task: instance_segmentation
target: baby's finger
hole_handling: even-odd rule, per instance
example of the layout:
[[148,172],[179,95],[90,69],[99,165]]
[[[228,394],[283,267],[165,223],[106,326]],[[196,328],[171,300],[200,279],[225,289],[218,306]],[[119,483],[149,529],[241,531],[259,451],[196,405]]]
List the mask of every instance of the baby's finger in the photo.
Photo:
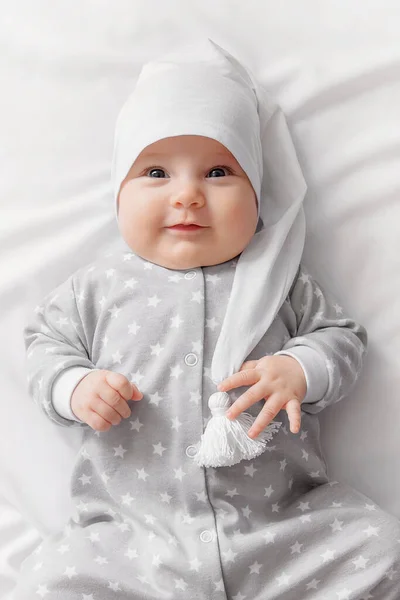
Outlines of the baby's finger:
[[285,407],[289,418],[290,426],[290,431],[293,433],[297,433],[300,431],[301,421],[301,404],[298,399],[294,398],[287,402],[286,407]]
[[239,371],[254,369],[258,363],[258,360],[252,360],[244,363],[243,364],[240,369]]
[[269,394],[264,382],[259,382],[251,387],[234,402],[226,414],[229,419],[234,419],[242,412],[246,409],[262,399],[263,399]]
[[253,439],[257,437],[270,423],[280,411],[282,408],[282,402],[281,397],[277,394],[273,394],[266,402],[264,406],[258,415],[248,432],[249,437]]
[[139,391],[135,385],[128,380],[125,376],[120,373],[110,371],[106,373],[106,380],[109,385],[115,390],[126,400],[138,400],[142,398],[143,394]]
[[99,387],[97,391],[99,398],[116,411],[122,416],[120,417],[126,418],[131,415],[131,411],[129,406],[126,400],[120,396],[119,392],[112,388],[105,380]]
[[258,382],[260,378],[260,374],[254,369],[246,370],[240,371],[230,376],[221,382],[218,386],[218,390],[227,392],[228,391],[238,387],[252,385]]
[[113,425],[118,425],[122,419],[120,413],[118,412],[107,403],[99,398],[95,406],[96,407],[91,408],[92,411],[97,414],[101,417],[107,422]]
[[86,417],[85,421],[90,427],[96,431],[108,431],[113,425],[107,421],[102,417],[93,411],[89,409]]

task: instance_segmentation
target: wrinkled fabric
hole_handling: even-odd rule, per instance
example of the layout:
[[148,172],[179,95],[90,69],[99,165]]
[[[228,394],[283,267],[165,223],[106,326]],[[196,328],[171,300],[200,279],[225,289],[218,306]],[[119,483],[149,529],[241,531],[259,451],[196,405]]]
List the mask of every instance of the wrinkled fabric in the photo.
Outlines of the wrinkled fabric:
[[[44,299],[25,328],[30,393],[46,416],[60,426],[83,427],[84,443],[77,457],[71,483],[71,517],[62,532],[47,538],[37,552],[24,562],[14,600],[42,597],[51,600],[167,599],[276,600],[360,600],[364,598],[394,600],[400,597],[399,522],[376,506],[373,501],[348,486],[329,479],[319,440],[318,412],[347,396],[360,371],[365,347],[365,330],[345,314],[343,310],[301,266],[288,296],[272,324],[248,359],[254,359],[299,345],[317,349],[326,362],[330,381],[325,396],[316,402],[302,404],[301,433],[292,435],[285,410],[275,416],[283,425],[260,457],[230,467],[200,468],[192,460],[194,443],[200,438],[209,417],[207,401],[216,388],[210,377],[211,362],[235,273],[236,259],[220,265],[176,272],[139,259],[123,243],[121,250],[79,270]],[[51,403],[52,383],[61,371],[80,366],[121,372],[145,394],[142,400],[130,403],[132,415],[106,432],[96,432],[86,425],[59,416]],[[265,402],[263,400],[246,410],[256,417]],[[235,400],[244,388],[231,393]]]

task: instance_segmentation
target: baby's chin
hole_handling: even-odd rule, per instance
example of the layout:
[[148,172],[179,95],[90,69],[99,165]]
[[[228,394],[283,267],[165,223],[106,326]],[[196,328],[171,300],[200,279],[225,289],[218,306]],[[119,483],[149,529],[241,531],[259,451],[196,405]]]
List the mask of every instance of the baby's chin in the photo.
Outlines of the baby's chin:
[[193,248],[183,249],[166,252],[134,252],[142,258],[167,269],[176,270],[188,270],[196,268],[211,266],[223,263],[236,257],[237,253],[233,252],[227,254],[225,250],[222,254],[216,250],[208,249],[206,251]]

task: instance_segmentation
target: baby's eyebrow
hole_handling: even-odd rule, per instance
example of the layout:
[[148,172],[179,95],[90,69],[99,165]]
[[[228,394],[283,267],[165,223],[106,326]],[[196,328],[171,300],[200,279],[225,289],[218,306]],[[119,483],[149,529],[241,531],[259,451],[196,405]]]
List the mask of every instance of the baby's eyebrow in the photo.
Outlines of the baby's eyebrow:
[[147,160],[157,158],[164,158],[169,155],[166,153],[150,153],[146,154],[143,154],[140,158],[139,156],[139,160]]

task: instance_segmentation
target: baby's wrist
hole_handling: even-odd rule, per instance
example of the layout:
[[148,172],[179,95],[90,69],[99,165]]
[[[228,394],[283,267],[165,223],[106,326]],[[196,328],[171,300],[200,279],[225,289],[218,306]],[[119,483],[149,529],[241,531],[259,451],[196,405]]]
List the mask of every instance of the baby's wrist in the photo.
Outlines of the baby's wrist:
[[281,355],[290,356],[296,360],[302,368],[306,383],[306,393],[301,402],[313,403],[317,402],[323,398],[327,391],[329,383],[329,376],[324,357],[315,349],[305,345],[297,345],[287,349],[277,352],[276,355]]

